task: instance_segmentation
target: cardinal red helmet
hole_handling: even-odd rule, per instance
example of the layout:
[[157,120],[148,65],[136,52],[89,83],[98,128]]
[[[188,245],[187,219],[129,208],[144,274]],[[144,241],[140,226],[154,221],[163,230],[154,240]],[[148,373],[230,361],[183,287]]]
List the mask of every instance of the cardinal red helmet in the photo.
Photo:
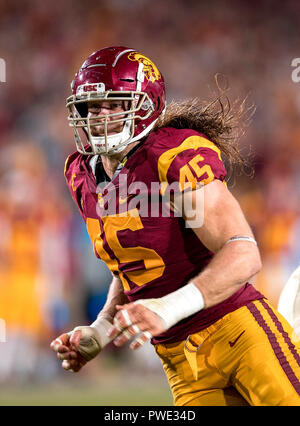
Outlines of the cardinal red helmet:
[[[163,76],[153,62],[148,58],[134,49],[120,46],[118,47],[110,47],[99,50],[89,56],[76,74],[71,84],[72,96],[67,98],[67,107],[69,111],[69,122],[74,131],[76,145],[79,152],[83,154],[103,154],[110,155],[123,150],[125,146],[132,142],[140,140],[150,132],[158,118],[165,109],[165,88]],[[101,117],[101,122],[104,128],[104,136],[92,136],[91,128],[101,123],[91,120],[88,116],[88,102],[111,101],[128,101],[123,103],[127,106],[125,112],[110,113]],[[108,124],[124,122],[123,129],[120,133],[108,135]],[[82,141],[79,131],[80,127],[84,132],[88,140],[88,145]]]

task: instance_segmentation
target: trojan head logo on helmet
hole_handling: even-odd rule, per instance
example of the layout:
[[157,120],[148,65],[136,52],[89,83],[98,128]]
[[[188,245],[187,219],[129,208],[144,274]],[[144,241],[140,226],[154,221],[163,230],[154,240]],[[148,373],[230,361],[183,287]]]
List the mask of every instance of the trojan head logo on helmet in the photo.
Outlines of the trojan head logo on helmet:
[[149,80],[153,83],[161,78],[161,75],[158,69],[154,63],[148,58],[141,54],[136,52],[131,52],[128,56],[129,59],[133,61],[137,61],[143,64],[143,71],[147,79],[148,80]]
[[[165,108],[165,87],[163,77],[154,63],[147,57],[133,49],[121,46],[105,48],[95,52],[89,56],[76,74],[71,86],[73,94],[67,98],[67,107],[69,111],[69,124],[74,130],[76,146],[79,152],[83,154],[98,154],[111,155],[121,151],[130,143],[140,140],[150,132],[158,118]],[[88,102],[121,102],[124,106],[123,112],[112,112],[91,120],[88,114]],[[122,122],[122,129],[119,133],[109,134],[109,126]],[[101,124],[103,128],[103,136],[93,136],[93,128]],[[86,134],[87,142],[81,140],[80,128]]]

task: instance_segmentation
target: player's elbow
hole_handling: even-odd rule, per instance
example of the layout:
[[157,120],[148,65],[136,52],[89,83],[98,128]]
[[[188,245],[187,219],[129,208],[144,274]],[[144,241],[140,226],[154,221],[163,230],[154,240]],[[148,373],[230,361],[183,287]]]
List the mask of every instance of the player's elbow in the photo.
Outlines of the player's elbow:
[[260,272],[262,268],[262,263],[260,254],[258,249],[255,246],[248,255],[248,268],[249,268],[248,272],[249,278],[253,277],[254,276]]
[[236,245],[231,247],[234,251],[233,259],[236,259],[236,269],[240,275],[240,281],[248,281],[258,273],[261,271],[262,265],[260,254],[257,246],[251,243],[245,242],[240,242],[235,244]]
[[252,277],[256,275],[261,271],[262,267],[262,263],[260,258],[256,260],[256,261],[252,263],[252,270],[250,272],[250,276]]

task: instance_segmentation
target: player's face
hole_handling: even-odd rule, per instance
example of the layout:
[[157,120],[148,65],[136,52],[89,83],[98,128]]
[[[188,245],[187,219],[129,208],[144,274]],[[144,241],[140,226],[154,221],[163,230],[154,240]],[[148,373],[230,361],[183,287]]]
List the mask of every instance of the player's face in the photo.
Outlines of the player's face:
[[[96,123],[100,124],[96,126],[91,126],[91,132],[92,136],[104,136],[105,128],[104,124],[105,118],[108,114],[117,113],[122,113],[125,109],[125,101],[113,100],[109,101],[92,101],[88,102],[88,117],[90,120],[90,124]],[[120,114],[116,116],[111,117],[107,117],[108,123],[107,131],[108,135],[119,133],[123,130],[123,121],[114,122],[110,124],[109,123],[114,120],[118,120],[124,118],[125,115]]]

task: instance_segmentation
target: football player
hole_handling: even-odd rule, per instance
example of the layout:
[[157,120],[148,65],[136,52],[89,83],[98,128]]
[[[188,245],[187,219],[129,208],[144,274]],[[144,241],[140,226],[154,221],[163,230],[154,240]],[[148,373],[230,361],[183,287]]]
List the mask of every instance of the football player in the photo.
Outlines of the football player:
[[[66,370],[77,372],[112,340],[119,347],[131,340],[130,347],[135,350],[150,339],[161,360],[173,394],[175,405],[300,405],[300,347],[289,324],[248,281],[261,269],[260,254],[252,232],[237,201],[227,188],[225,181],[226,173],[222,156],[226,156],[233,164],[239,160],[239,152],[231,141],[232,113],[224,110],[217,116],[209,105],[201,109],[197,100],[180,104],[172,103],[166,108],[164,79],[156,65],[147,57],[134,49],[125,47],[108,47],[95,52],[82,64],[72,83],[72,94],[67,100],[70,125],[74,131],[77,151],[68,157],[65,167],[65,176],[71,194],[87,227],[96,256],[106,262],[113,276],[105,304],[94,324],[77,327],[54,340],[50,345]],[[171,186],[173,190],[170,196],[170,209],[166,215],[164,198]]]

